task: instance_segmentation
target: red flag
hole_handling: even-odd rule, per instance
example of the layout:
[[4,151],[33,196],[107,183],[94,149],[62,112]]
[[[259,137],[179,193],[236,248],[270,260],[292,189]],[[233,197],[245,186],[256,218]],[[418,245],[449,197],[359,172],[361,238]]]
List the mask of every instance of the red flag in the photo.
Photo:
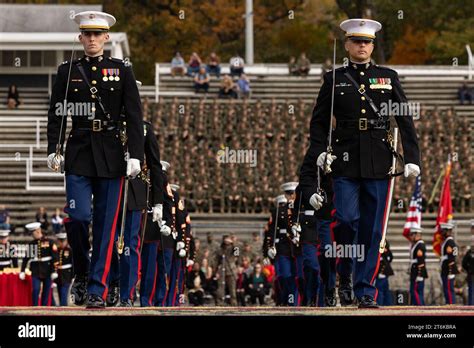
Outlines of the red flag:
[[433,236],[433,252],[439,256],[441,255],[441,245],[443,241],[440,229],[440,224],[448,222],[453,219],[452,210],[452,205],[450,189],[451,160],[448,160],[445,172],[445,176],[443,182],[440,199],[437,217],[436,222],[435,232]]

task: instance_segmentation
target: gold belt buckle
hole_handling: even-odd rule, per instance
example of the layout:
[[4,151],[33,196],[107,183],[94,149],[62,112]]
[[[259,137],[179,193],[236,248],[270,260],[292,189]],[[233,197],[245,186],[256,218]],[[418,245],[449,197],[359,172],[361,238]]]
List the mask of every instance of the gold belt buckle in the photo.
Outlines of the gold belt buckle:
[[367,123],[367,118],[360,118],[359,121],[359,130],[367,130],[368,122]]
[[94,119],[93,122],[92,126],[92,130],[95,132],[98,132],[102,131],[102,120],[98,119]]

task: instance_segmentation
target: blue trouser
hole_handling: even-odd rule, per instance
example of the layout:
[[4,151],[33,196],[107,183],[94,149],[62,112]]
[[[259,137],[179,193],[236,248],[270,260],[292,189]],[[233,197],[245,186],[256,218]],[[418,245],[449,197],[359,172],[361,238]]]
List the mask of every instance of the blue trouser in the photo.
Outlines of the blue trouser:
[[447,275],[445,276],[441,276],[443,285],[443,290],[446,303],[447,304],[455,304],[455,293],[454,284],[455,278],[450,279],[449,280]]
[[157,257],[158,273],[154,303],[155,306],[166,306],[166,299],[170,290],[170,285],[169,287],[170,280],[170,276],[172,261],[174,250],[165,248],[164,251],[159,247]]
[[425,281],[417,281],[413,279],[410,282],[410,291],[411,301],[412,305],[419,306],[423,306],[425,305],[424,296],[424,285]]
[[[114,248],[111,269],[109,278],[110,282],[119,281],[120,283],[120,299],[125,301],[129,299],[133,301],[135,287],[138,281],[139,265],[139,254],[140,232],[141,217],[142,215],[140,210],[135,210],[133,211],[127,211],[124,232],[124,247],[122,255],[119,256],[116,248]],[[118,224],[116,234],[116,242],[118,241],[120,233],[121,226]]]
[[376,287],[378,291],[377,303],[381,306],[391,306],[392,304],[392,296],[390,290],[388,277],[382,278],[377,277],[375,284]]
[[[88,233],[84,227],[91,221],[91,212],[92,196],[94,199],[92,232],[93,236],[92,247],[92,254],[89,269],[88,293],[96,295],[105,299],[108,291],[109,275],[117,225],[120,225],[119,216],[123,182],[124,178],[96,178],[73,175],[66,175],[67,206],[65,210],[69,216],[71,227],[68,231],[69,239],[73,254],[73,258],[85,259],[89,251],[85,240]],[[76,274],[87,274],[87,265],[79,265],[80,273],[76,270]],[[76,260],[73,265],[76,266]]]
[[148,242],[143,244],[141,256],[141,269],[140,292],[140,305],[143,307],[153,306],[153,303],[156,290],[157,274],[158,274],[157,269],[158,242]]
[[301,252],[301,255],[297,255],[294,260],[295,267],[296,281],[297,288],[296,290],[297,300],[296,304],[300,305],[304,302],[305,290],[305,280],[303,262],[303,256]]
[[296,274],[296,270],[295,263],[294,259],[290,256],[280,255],[277,254],[275,261],[275,270],[278,281],[280,300],[280,304],[284,305],[295,306],[297,305],[297,297]]
[[[32,276],[32,298],[33,306],[39,306],[39,301],[40,289],[41,291],[41,306],[49,306],[50,304],[51,292],[51,288],[52,282],[50,278],[41,279],[37,277]],[[42,289],[40,288],[42,284]]]
[[172,261],[170,276],[169,290],[166,301],[166,306],[179,306],[180,300],[180,295],[183,294],[184,289],[183,287],[184,283],[186,260],[186,258],[182,258],[174,253]]
[[327,257],[325,253],[326,249],[326,246],[332,247],[332,241],[330,227],[331,220],[317,219],[317,226],[320,243],[319,248],[319,259],[321,271],[321,282],[320,286],[319,295],[318,306],[323,307],[325,306],[325,300],[326,290],[334,289],[336,285],[336,281],[335,258],[331,257]]
[[318,292],[320,287],[320,267],[318,257],[318,247],[314,244],[305,243],[302,245],[303,257],[303,265],[305,284],[304,305],[316,304]]
[[340,269],[343,275],[350,275],[349,271],[351,262],[354,262],[354,294],[359,299],[365,295],[370,296],[376,300],[378,291],[374,285],[375,278],[378,271],[379,259],[379,247],[382,236],[384,215],[389,212],[385,212],[389,183],[388,179],[355,179],[344,177],[334,177],[333,181],[335,214],[336,223],[334,227],[334,231],[338,244],[357,246],[353,252],[361,248],[362,255],[346,255],[341,261]]
[[472,276],[468,276],[467,280],[468,292],[468,305],[474,305],[474,280]]
[[68,304],[68,297],[71,284],[69,283],[65,284],[62,284],[57,286],[59,296],[60,306],[67,306]]

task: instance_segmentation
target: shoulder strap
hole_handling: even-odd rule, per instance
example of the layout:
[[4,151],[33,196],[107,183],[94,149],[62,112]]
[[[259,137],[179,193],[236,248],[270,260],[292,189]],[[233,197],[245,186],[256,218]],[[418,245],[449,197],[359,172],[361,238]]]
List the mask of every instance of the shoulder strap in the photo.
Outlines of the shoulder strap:
[[76,65],[84,80],[89,88],[89,91],[94,95],[95,95],[101,109],[104,114],[108,120],[111,120],[111,116],[109,112],[107,112],[102,102],[102,100],[99,94],[98,93],[98,89],[90,84],[89,80],[87,76],[81,63],[77,63]]

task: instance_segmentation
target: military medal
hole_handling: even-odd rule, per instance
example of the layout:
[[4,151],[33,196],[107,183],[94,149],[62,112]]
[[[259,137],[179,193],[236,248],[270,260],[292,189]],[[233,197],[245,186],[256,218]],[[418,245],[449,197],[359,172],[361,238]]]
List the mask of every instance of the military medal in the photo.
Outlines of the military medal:
[[370,89],[386,89],[390,90],[392,89],[391,80],[390,78],[369,78],[370,85]]
[[120,72],[119,68],[118,70],[117,68],[116,71],[115,81],[120,81],[120,77],[118,76]]
[[104,82],[108,81],[108,76],[107,78],[108,72],[107,74],[107,69],[102,69],[103,78],[102,78]]

